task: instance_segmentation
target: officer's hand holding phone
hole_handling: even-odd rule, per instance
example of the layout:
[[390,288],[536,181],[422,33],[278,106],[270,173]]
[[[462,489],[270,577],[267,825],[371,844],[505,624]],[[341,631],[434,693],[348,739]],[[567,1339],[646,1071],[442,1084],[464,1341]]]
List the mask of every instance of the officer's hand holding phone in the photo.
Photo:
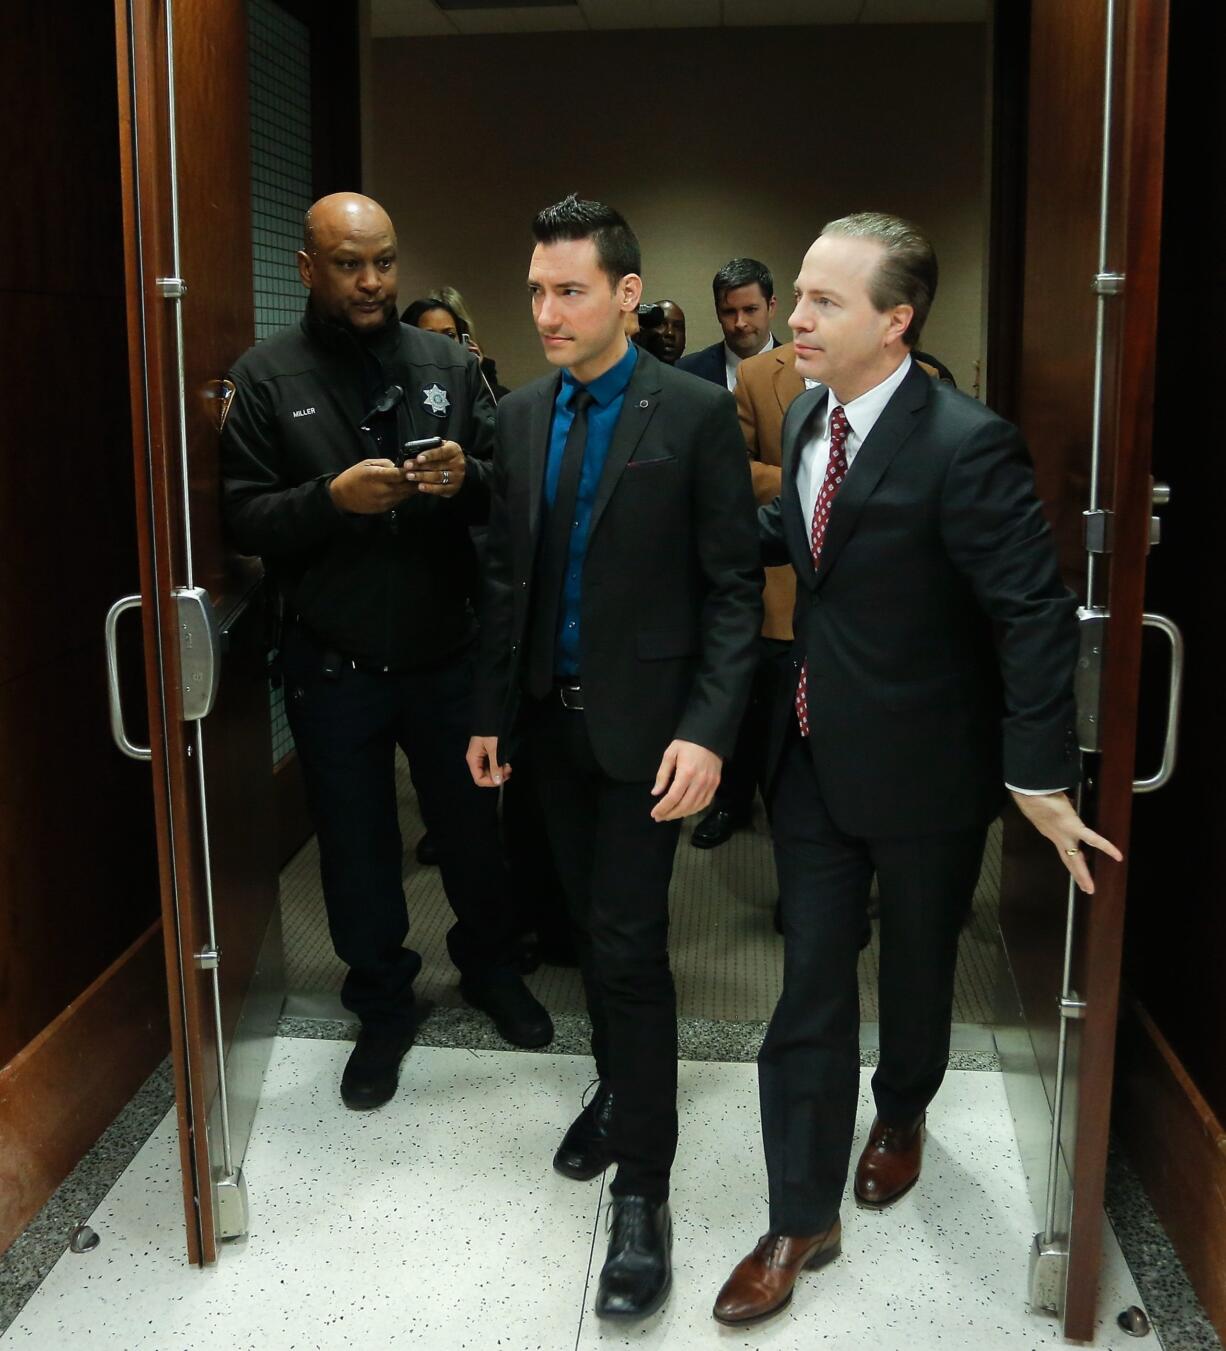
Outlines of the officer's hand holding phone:
[[466,460],[461,447],[453,441],[443,441],[432,449],[424,449],[414,454],[417,443],[411,442],[405,445],[404,475],[406,479],[423,494],[444,497],[454,497],[461,489],[465,478]]
[[374,458],[361,461],[339,474],[330,483],[330,493],[337,507],[344,512],[363,515],[384,513],[400,505],[417,492],[417,485],[407,481],[402,467],[385,458]]

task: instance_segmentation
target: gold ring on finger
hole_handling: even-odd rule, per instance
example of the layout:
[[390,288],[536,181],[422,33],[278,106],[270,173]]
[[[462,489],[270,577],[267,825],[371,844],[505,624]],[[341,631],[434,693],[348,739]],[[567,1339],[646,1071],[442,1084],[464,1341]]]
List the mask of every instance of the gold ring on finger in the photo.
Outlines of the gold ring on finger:
[[1071,848],[1065,850],[1066,855],[1071,856],[1077,856],[1081,852],[1079,848]]

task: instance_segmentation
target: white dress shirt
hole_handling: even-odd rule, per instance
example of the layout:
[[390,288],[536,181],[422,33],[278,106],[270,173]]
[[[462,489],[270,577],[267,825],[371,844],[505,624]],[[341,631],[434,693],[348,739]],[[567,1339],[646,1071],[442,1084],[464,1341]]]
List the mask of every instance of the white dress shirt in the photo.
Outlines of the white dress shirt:
[[[738,379],[738,370],[742,359],[724,342],[726,384],[729,392],[735,392]],[[764,352],[776,346],[774,335],[770,334],[766,343],[760,351]]]
[[[892,374],[871,389],[842,406],[848,423],[845,451],[849,472],[859,449],[911,368],[912,360],[909,353]],[[834,393],[830,390],[825,410],[815,422],[812,434],[802,450],[798,468],[797,483],[806,527],[811,525],[816,500],[825,476],[830,454],[829,416],[835,405]]]
[[[893,373],[873,388],[843,406],[848,425],[845,449],[849,477],[857,453],[911,367],[912,361],[909,353]],[[802,450],[797,473],[797,487],[807,527],[811,525],[816,499],[825,476],[830,454],[830,413],[835,404],[833,391],[829,391],[826,408],[814,425],[812,434]],[[1043,796],[1066,791],[1062,788],[1038,790],[1016,788],[1006,783],[1009,790],[1028,796]],[[818,382],[805,378],[806,387],[813,388]]]

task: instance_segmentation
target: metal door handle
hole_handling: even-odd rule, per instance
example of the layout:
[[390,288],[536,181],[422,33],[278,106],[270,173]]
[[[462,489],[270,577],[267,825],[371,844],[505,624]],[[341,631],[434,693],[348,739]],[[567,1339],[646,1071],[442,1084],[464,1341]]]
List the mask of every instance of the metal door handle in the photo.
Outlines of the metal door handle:
[[141,595],[130,595],[117,600],[109,609],[105,623],[105,637],[109,710],[112,735],[119,750],[130,758],[141,761],[151,761],[151,748],[137,746],[128,738],[124,723],[120,689],[117,644],[116,640],[118,619],[127,610],[140,607],[142,602]]
[[1133,792],[1146,793],[1157,790],[1169,782],[1175,768],[1179,727],[1184,663],[1184,641],[1180,629],[1164,615],[1147,613],[1142,616],[1143,625],[1163,632],[1169,639],[1171,646],[1171,661],[1166,730],[1162,759],[1156,775],[1133,781]]

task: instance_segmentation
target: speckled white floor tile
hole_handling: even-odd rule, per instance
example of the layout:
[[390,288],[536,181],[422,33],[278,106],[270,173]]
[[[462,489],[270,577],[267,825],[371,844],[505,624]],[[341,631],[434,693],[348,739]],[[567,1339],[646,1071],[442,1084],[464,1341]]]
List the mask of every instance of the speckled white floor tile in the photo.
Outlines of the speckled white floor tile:
[[[999,1073],[950,1072],[930,1115],[922,1181],[911,1194],[885,1213],[859,1211],[848,1196],[842,1207],[844,1255],[827,1269],[801,1278],[791,1307],[771,1321],[740,1331],[722,1328],[711,1319],[710,1307],[723,1280],[768,1225],[754,1066],[690,1062],[681,1070],[681,1144],[673,1181],[674,1289],[662,1312],[631,1329],[602,1323],[589,1313],[582,1324],[578,1347],[755,1348],[854,1351],[1018,1351],[1063,1344],[1054,1321],[1029,1315],[1024,1295],[1033,1222]],[[1136,1344],[1113,1325],[1117,1312],[1141,1301],[1109,1229],[1102,1306],[1105,1321],[1095,1345],[1113,1350]],[[873,1119],[867,1069],[862,1074],[857,1150]],[[602,1232],[594,1255],[589,1307],[605,1245]]]
[[381,1111],[356,1114],[341,1107],[336,1086],[351,1043],[278,1039],[245,1165],[251,1204],[250,1239],[224,1249],[216,1267],[203,1272],[185,1265],[173,1120],[164,1121],[91,1219],[103,1242],[91,1255],[65,1254],[4,1337],[12,1346],[121,1348],[125,1351],[195,1351],[199,1348],[422,1348],[445,1351],[574,1347],[601,1185],[571,1183],[553,1174],[548,1162],[589,1078],[591,1062],[585,1058],[415,1047],[404,1063],[399,1095]]
[[[169,1351],[423,1348],[428,1351],[570,1351],[576,1347],[632,1345],[682,1351],[694,1348],[828,1348],[833,1351],[1020,1351],[1061,1344],[1055,1324],[1025,1311],[1026,1262],[1032,1223],[999,1074],[952,1072],[932,1113],[922,1184],[890,1212],[875,1215],[844,1205],[845,1256],[822,1273],[802,1277],[791,1309],[748,1333],[718,1328],[709,1308],[722,1279],[766,1225],[754,1065],[687,1061],[681,1068],[682,1139],[674,1182],[675,1285],[664,1311],[630,1330],[603,1325],[589,1313],[605,1242],[603,1224],[591,1249],[603,1195],[600,1183],[574,1184],[552,1174],[548,1161],[589,1077],[591,1061],[581,1057],[415,1047],[404,1066],[401,1091],[388,1108],[369,1114],[347,1113],[337,1099],[337,1081],[350,1043],[284,1038],[277,1043],[246,1164],[251,1196],[251,1236],[204,1273],[184,1264],[174,1120],[166,1118],[90,1220],[103,1241],[90,1255],[65,1254],[2,1339],[11,1346]],[[1109,1317],[1140,1299],[1109,1234],[1102,1307]],[[1111,1323],[1096,1344],[1115,1350],[1131,1343]],[[861,1133],[872,1116],[863,1072]]]

